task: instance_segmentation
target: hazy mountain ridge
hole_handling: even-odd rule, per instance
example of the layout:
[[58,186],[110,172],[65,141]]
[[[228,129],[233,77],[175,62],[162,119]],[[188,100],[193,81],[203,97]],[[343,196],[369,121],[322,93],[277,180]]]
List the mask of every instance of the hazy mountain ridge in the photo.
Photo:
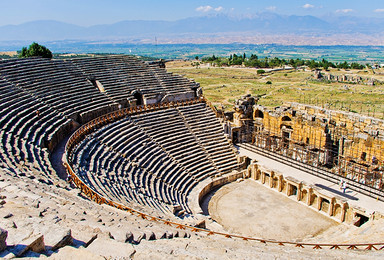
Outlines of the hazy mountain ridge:
[[261,13],[248,17],[237,18],[224,15],[192,17],[175,21],[157,21],[129,20],[111,24],[98,25],[86,27],[51,20],[43,21],[35,21],[17,25],[8,25],[0,27],[0,41],[23,41],[28,40],[43,41],[66,40],[100,40],[137,39],[159,35],[168,37],[178,35],[188,34],[188,37],[199,34],[214,34],[217,36],[221,33],[237,33],[246,32],[261,33],[271,35],[289,34],[302,35],[312,35],[316,36],[342,34],[381,34],[384,30],[384,19],[374,18],[360,18],[348,16],[330,17],[319,18],[312,16],[299,16],[295,15],[287,16],[274,13]]

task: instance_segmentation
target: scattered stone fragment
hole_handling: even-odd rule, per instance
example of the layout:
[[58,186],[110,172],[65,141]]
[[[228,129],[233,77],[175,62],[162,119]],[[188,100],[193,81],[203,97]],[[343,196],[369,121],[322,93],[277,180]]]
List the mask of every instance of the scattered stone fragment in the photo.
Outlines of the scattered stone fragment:
[[6,219],[10,218],[14,215],[12,213],[9,213],[3,217]]
[[129,231],[129,232],[126,233],[126,238],[125,242],[128,243],[133,243],[134,242],[134,238],[133,233]]
[[36,201],[32,204],[33,207],[38,208],[39,208],[40,204],[40,201],[38,200]]
[[6,249],[7,247],[6,240],[8,235],[8,231],[4,230],[5,229],[0,228],[0,252]]
[[52,230],[45,234],[45,243],[49,246],[50,246],[52,251],[55,251],[62,247],[72,244],[73,240],[72,236],[71,229],[61,229],[57,228]]

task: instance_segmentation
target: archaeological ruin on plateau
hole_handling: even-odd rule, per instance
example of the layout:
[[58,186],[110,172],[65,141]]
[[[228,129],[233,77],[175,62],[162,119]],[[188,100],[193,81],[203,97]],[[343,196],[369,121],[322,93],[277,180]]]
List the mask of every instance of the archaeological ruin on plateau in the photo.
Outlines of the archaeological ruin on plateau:
[[[216,108],[204,96],[200,84],[184,77],[167,72],[163,62],[144,62],[132,56],[119,55],[97,56],[62,60],[36,58],[0,60],[0,258],[51,256],[61,260],[69,256],[97,259],[127,257],[133,258],[204,257],[213,258],[225,255],[231,258],[285,257],[338,257],[348,256],[352,258],[383,257],[381,250],[384,246],[384,191],[383,174],[384,150],[384,121],[354,113],[336,111],[299,103],[290,103],[271,109],[258,105],[258,98],[248,95],[236,101],[233,111],[229,112]],[[227,227],[220,215],[217,197],[222,186],[241,185],[248,182],[274,192],[277,204],[287,199],[331,223],[316,234],[309,233],[291,240],[251,234]],[[320,179],[328,184],[312,183],[292,174],[285,167]],[[280,169],[271,168],[259,158],[267,160]],[[280,208],[273,208],[277,218],[284,219],[279,215]],[[309,225],[317,226],[316,216]],[[235,201],[254,199],[245,196]],[[213,217],[208,213],[217,208]],[[255,223],[265,221],[255,217]],[[283,228],[280,235],[284,238]]]

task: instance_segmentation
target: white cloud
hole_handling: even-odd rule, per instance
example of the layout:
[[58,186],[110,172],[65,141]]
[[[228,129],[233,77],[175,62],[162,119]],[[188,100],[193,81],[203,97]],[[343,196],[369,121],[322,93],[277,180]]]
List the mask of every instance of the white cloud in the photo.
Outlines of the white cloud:
[[217,12],[220,12],[224,10],[225,9],[221,6],[218,7],[213,9]]
[[336,13],[349,13],[355,11],[352,9],[340,9],[336,10]]
[[309,9],[314,8],[314,5],[308,4],[308,3],[302,6],[304,9]]
[[384,9],[375,9],[374,12],[379,13],[384,12]]
[[224,10],[225,9],[221,6],[219,6],[215,8],[209,5],[205,5],[207,6],[200,6],[195,9],[196,11],[205,13],[208,12],[213,11],[220,12]]
[[212,10],[214,8],[208,5],[206,6],[200,6],[196,8],[196,11],[201,12],[208,12]]
[[266,10],[274,12],[272,11],[276,11],[277,7],[275,6],[269,6],[265,8],[267,9]]

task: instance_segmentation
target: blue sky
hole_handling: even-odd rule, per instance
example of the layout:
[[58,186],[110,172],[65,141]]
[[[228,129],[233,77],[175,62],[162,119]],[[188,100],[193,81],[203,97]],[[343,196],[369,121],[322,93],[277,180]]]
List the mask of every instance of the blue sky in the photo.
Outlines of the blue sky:
[[0,25],[17,24],[35,20],[56,20],[84,26],[88,26],[98,24],[109,24],[124,20],[175,20],[195,16],[220,13],[227,14],[245,16],[267,11],[281,14],[292,15],[312,15],[316,16],[333,15],[350,15],[355,16],[378,17],[384,18],[384,0],[292,0],[252,0],[196,1],[170,0],[78,0],[0,0]]

